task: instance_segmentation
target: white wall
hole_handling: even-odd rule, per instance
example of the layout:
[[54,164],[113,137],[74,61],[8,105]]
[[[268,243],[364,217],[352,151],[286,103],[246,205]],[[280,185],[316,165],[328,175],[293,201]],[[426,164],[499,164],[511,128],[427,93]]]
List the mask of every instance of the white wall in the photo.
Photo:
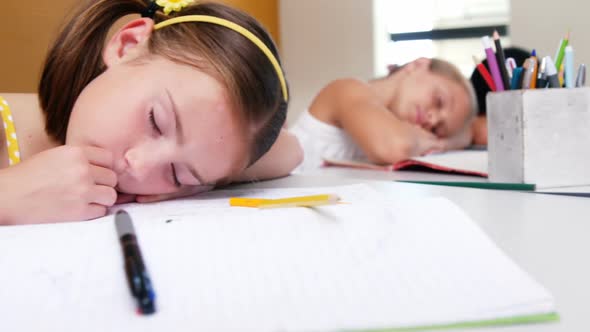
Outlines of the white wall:
[[586,0],[511,0],[511,12],[510,33],[513,46],[522,46],[530,49],[535,48],[540,55],[554,57],[560,40],[570,28],[571,32],[570,44],[575,50],[575,60],[577,64],[590,62],[590,46],[588,42],[590,35],[590,2]]
[[325,85],[333,79],[344,77],[352,77],[368,79],[375,75],[376,48],[374,40],[373,0],[279,0],[279,10],[281,53],[287,78],[290,85],[291,98],[288,121],[291,124],[301,111],[308,107],[315,94]]
[[[384,73],[383,69],[387,63],[385,48],[388,39],[384,21],[375,8],[384,8],[383,3],[390,0],[279,0],[279,13],[282,59],[291,91],[291,98],[288,121],[291,125],[300,112],[309,106],[312,99],[323,86],[333,79],[344,77],[352,77],[367,79]],[[590,32],[590,0],[511,0],[510,38],[505,39],[506,44],[528,48],[536,48],[539,55],[547,55],[554,56],[558,43],[568,29],[572,32],[571,43],[575,50],[577,64],[590,60],[590,45],[587,41]],[[466,55],[483,53],[478,40]]]

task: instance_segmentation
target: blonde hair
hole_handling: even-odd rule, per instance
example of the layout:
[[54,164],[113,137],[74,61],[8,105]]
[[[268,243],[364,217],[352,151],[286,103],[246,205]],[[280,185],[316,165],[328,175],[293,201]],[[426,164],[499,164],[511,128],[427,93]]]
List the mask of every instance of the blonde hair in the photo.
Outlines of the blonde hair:
[[478,112],[478,106],[477,99],[474,88],[471,83],[459,70],[456,66],[449,62],[444,60],[433,58],[430,63],[429,69],[434,73],[440,75],[449,79],[459,84],[468,94],[469,102],[470,113],[473,118]]

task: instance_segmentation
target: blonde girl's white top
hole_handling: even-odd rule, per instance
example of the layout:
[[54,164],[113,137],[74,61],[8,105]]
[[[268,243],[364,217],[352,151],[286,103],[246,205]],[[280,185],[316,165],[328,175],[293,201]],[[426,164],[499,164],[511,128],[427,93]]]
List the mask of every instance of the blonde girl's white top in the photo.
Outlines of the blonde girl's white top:
[[325,159],[333,160],[354,161],[366,162],[368,159],[361,149],[357,145],[349,134],[342,129],[323,122],[314,117],[307,109],[299,117],[289,131],[293,133],[298,139],[304,152],[304,160],[294,171],[294,173],[300,173],[310,171],[322,167],[323,163]]

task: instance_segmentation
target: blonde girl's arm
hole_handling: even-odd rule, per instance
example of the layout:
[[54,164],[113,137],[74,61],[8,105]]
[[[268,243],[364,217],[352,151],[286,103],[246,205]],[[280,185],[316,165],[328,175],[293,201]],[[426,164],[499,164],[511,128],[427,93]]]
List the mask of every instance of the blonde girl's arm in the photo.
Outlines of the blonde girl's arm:
[[235,182],[253,181],[277,178],[289,175],[292,170],[302,162],[303,158],[303,151],[296,137],[285,129],[282,129],[277,139],[268,152],[236,178]]
[[456,134],[450,137],[442,139],[444,146],[444,150],[458,150],[463,149],[471,145],[473,137],[473,133],[472,124],[468,123],[463,129]]
[[310,111],[316,118],[320,112],[324,116],[322,120],[333,123],[348,133],[364,152],[371,162],[379,164],[390,164],[432,151],[440,150],[444,148],[443,142],[431,133],[417,126],[401,121],[376,99],[373,92],[365,82],[352,79],[345,79],[332,82],[321,91],[312,104]]

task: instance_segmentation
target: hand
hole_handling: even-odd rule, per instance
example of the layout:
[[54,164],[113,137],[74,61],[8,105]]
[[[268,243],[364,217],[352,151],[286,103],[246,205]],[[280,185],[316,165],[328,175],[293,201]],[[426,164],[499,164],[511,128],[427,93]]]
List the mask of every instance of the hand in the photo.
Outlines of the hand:
[[467,147],[471,144],[472,138],[472,132],[471,125],[469,124],[459,132],[450,137],[442,139],[446,146],[446,150],[458,150],[463,149]]
[[412,135],[414,144],[411,153],[412,156],[421,156],[433,153],[442,152],[448,149],[445,140],[439,138],[432,133],[418,126],[412,126],[410,134]]
[[480,145],[487,145],[487,119],[484,114],[483,116],[477,116],[473,122],[471,126],[472,138],[473,144]]
[[117,183],[116,173],[112,171],[113,157],[111,152],[97,147],[87,147],[62,146],[44,151],[16,165],[0,171],[0,182],[2,186],[0,209],[0,222],[17,223],[35,223],[92,219],[106,215],[108,207],[113,205],[118,197],[114,188]]

